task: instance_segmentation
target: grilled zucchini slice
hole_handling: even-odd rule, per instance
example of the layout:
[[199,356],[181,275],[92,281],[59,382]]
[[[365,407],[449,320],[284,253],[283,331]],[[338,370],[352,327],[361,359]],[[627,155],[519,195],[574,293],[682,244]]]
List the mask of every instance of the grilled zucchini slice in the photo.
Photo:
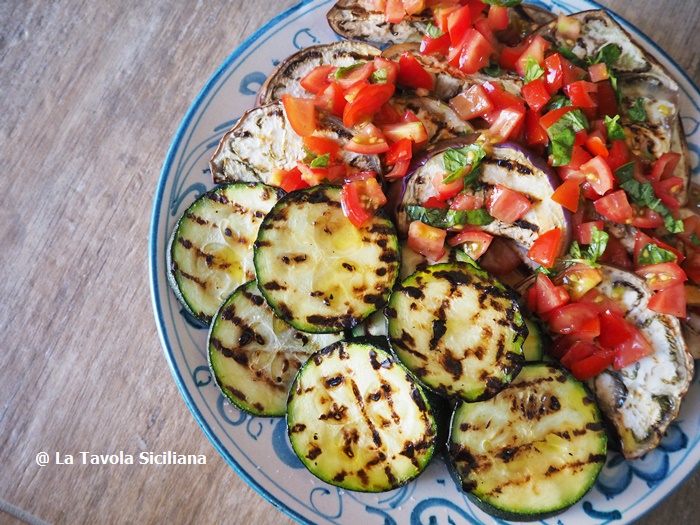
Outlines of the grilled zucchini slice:
[[463,403],[457,407],[453,415],[448,446],[451,470],[458,485],[486,511],[503,519],[530,520],[540,519],[565,509],[580,499],[592,486],[606,459],[607,439],[598,409],[586,387],[558,365],[546,363],[531,363],[524,366],[513,383],[490,400],[477,403]]
[[254,262],[259,286],[263,295],[278,317],[302,331],[318,333],[336,332],[354,327],[386,303],[399,273],[400,255],[397,238],[393,224],[387,219],[375,215],[358,228],[344,215],[341,203],[341,188],[337,186],[321,185],[289,193],[281,199],[264,219],[255,242]]
[[391,344],[399,359],[427,386],[442,395],[473,401],[489,398],[506,386],[518,372],[523,360],[522,345],[527,333],[514,292],[483,271],[463,262],[437,264],[417,271],[399,285],[391,296],[386,312],[389,322],[389,335]]
[[337,334],[310,334],[299,332],[274,316],[258,289],[256,281],[252,280],[236,289],[220,308],[211,325],[208,338],[208,358],[215,382],[223,394],[237,407],[251,414],[259,416],[284,416],[290,387],[297,372],[312,353],[339,340],[341,336]]
[[365,492],[381,492],[396,488],[410,481],[423,471],[434,455],[437,431],[433,410],[421,388],[394,357],[376,346],[358,343],[339,342],[313,354],[297,375],[291,388],[287,410],[287,427],[293,450],[311,473],[326,482],[350,490]]
[[177,223],[171,236],[167,254],[168,280],[175,294],[186,310],[202,323],[208,325],[223,301],[240,285],[255,277],[253,262],[253,245],[263,218],[283,194],[282,190],[258,183],[234,183],[217,187],[203,194],[186,210]]

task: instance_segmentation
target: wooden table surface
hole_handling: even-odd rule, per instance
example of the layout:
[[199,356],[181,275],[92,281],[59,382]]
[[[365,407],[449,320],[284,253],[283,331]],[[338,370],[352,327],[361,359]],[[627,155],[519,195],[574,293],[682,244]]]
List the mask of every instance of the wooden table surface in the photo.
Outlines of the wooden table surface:
[[[163,354],[152,313],[147,268],[149,222],[154,193],[168,146],[190,103],[224,58],[260,25],[293,4],[294,0],[218,1],[161,0],[109,2],[8,0],[0,1],[0,203],[0,467],[0,523],[42,522],[61,524],[95,523],[225,523],[292,524],[292,520],[258,495],[221,458],[195,422],[178,391]],[[601,1],[648,34],[700,85],[700,3],[678,0]],[[40,452],[105,454],[120,451],[176,451],[207,456],[206,466],[36,466],[34,457]],[[695,523],[700,513],[699,470],[639,523]]]

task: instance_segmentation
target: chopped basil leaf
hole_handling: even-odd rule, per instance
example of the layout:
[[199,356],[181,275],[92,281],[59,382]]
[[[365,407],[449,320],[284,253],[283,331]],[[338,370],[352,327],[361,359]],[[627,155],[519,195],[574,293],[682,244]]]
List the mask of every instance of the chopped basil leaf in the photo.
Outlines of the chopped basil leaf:
[[565,46],[561,46],[554,49],[557,51],[565,58],[571,62],[575,65],[579,67],[586,68],[587,66],[586,62],[580,58],[569,48]]
[[330,158],[330,154],[326,152],[326,154],[316,157],[310,162],[309,166],[312,168],[327,168]]
[[642,249],[639,255],[638,261],[639,265],[648,265],[669,262],[675,262],[676,258],[675,254],[668,250],[659,247],[652,243],[647,243]]
[[562,166],[568,164],[571,160],[571,156],[575,140],[575,136],[577,132],[588,128],[588,122],[585,116],[580,109],[575,109],[567,112],[563,115],[546,130],[550,139],[550,153],[553,158],[553,166]]
[[601,265],[596,261],[604,254],[609,238],[609,234],[594,227],[591,236],[591,242],[586,251],[582,250],[577,241],[573,241],[570,247],[569,256],[566,260],[567,263],[583,263],[593,267],[598,267]]
[[340,67],[335,71],[334,76],[335,79],[339,79],[343,77],[346,73],[363,65],[365,64],[361,62],[358,62],[351,65],[343,67]]
[[431,38],[436,39],[442,36],[443,36],[444,32],[441,30],[431,22],[429,22],[427,27],[426,30],[426,35]]
[[693,245],[697,247],[700,246],[700,238],[698,238],[698,236],[694,231],[690,236],[690,240]]
[[621,55],[621,48],[615,44],[607,44],[600,49],[598,54],[595,59],[588,58],[589,63],[592,64],[604,62],[607,65],[609,70],[617,61]]
[[539,64],[532,56],[528,56],[526,64],[526,73],[524,78],[524,82],[528,83],[534,80],[543,76],[545,72],[543,68]]
[[634,121],[643,122],[647,120],[647,116],[645,104],[645,99],[642,97],[637,97],[627,111],[628,116]]
[[619,123],[620,115],[616,115],[615,117],[611,118],[606,115],[605,118],[605,124],[607,131],[608,138],[611,140],[626,140],[626,135],[625,131]]
[[382,68],[375,70],[372,74],[372,78],[374,82],[378,84],[387,83],[388,77],[388,72],[386,68]]
[[572,104],[569,98],[563,95],[554,95],[550,100],[545,107],[545,111],[549,111],[563,107],[567,106],[571,106]]
[[679,233],[684,231],[683,221],[673,217],[670,210],[666,207],[656,195],[650,182],[642,183],[634,178],[634,163],[630,162],[615,170],[615,176],[620,183],[620,187],[628,194],[634,204],[638,206],[645,206],[661,215],[664,219],[666,229],[671,233]]
[[[478,177],[478,169],[482,160],[485,156],[485,151],[479,144],[471,144],[458,148],[451,148],[444,152],[443,159],[445,168],[449,174],[444,178],[443,183],[449,183],[461,176],[469,176],[470,181],[465,180],[465,185],[473,183],[477,178],[471,175],[476,172]],[[471,166],[469,171],[464,170],[469,166]]]
[[501,70],[500,66],[497,64],[492,62],[487,66],[483,68],[482,69],[483,73],[490,76],[495,77],[496,77],[500,74]]
[[519,5],[523,0],[482,0],[482,2],[486,4],[499,6],[504,7],[513,7]]
[[420,221],[431,226],[443,229],[447,229],[465,225],[485,225],[491,223],[494,219],[485,209],[469,210],[456,210],[448,208],[429,208],[417,205],[406,205],[406,213],[412,221]]

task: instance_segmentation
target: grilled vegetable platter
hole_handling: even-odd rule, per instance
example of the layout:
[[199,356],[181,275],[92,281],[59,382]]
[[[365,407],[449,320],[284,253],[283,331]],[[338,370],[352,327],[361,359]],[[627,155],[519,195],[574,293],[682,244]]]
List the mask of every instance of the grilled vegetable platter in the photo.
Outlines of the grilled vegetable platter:
[[342,0],[302,3],[263,28],[222,66],[193,105],[168,155],[154,210],[154,303],[170,366],[198,421],[229,462],[269,500],[303,523],[386,523],[530,521],[577,523],[632,522],[673,489],[700,460],[694,358],[700,358],[700,194],[694,184],[700,95],[674,64],[620,19],[584,1],[559,2],[552,6],[500,0]]

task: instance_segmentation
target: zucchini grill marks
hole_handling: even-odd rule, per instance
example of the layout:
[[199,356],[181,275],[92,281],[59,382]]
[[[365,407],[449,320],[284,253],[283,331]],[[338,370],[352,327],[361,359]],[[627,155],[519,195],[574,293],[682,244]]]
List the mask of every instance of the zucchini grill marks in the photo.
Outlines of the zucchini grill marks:
[[266,304],[255,281],[250,281],[237,289],[224,303],[213,320],[208,339],[208,349],[209,363],[214,375],[216,383],[227,398],[238,407],[254,415],[267,416],[284,416],[288,392],[295,375],[310,354],[340,339],[339,334],[311,334],[299,332],[277,318]]
[[208,325],[221,304],[239,285],[254,278],[252,246],[263,218],[282,195],[284,191],[263,184],[247,183],[234,183],[218,187],[200,196],[185,212],[179,220],[172,234],[167,254],[168,280],[177,297],[189,313],[202,323]]
[[598,409],[587,389],[564,369],[554,364],[532,363],[524,366],[511,385],[491,399],[480,403],[463,403],[457,407],[453,418],[449,444],[449,455],[452,472],[459,486],[487,511],[505,519],[531,520],[540,519],[564,509],[579,500],[593,484],[606,459],[607,441]]
[[484,272],[466,263],[458,262],[431,266],[408,277],[393,293],[386,311],[389,322],[389,337],[395,352],[405,365],[426,385],[440,394],[470,401],[477,401],[491,397],[505,387],[518,372],[523,361],[522,345],[527,333],[515,296],[511,291]]
[[317,333],[336,332],[352,328],[386,303],[399,272],[399,246],[394,227],[389,220],[374,216],[357,229],[344,214],[341,203],[341,187],[321,185],[292,192],[283,197],[264,219],[255,246],[254,258],[259,287],[267,301],[278,317],[300,330]]
[[289,397],[287,416],[288,433],[295,452],[310,471],[324,481],[347,489],[366,492],[379,492],[394,489],[413,479],[424,470],[434,453],[437,431],[433,410],[421,389],[404,368],[388,353],[372,345],[346,342],[338,342],[314,354],[301,369],[294,382]]

